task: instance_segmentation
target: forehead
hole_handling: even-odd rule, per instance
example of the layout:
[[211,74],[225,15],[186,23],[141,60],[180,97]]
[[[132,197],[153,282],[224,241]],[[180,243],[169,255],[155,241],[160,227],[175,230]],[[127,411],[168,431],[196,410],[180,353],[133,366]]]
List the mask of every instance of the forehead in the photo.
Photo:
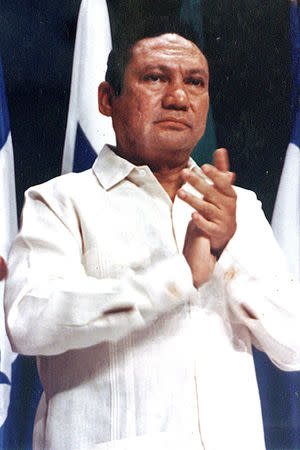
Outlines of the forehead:
[[139,41],[135,44],[132,50],[132,56],[130,60],[130,63],[143,66],[149,63],[154,63],[160,61],[171,64],[197,65],[199,67],[208,71],[208,65],[205,56],[195,44],[179,35],[171,33],[167,33],[156,37],[146,38]]

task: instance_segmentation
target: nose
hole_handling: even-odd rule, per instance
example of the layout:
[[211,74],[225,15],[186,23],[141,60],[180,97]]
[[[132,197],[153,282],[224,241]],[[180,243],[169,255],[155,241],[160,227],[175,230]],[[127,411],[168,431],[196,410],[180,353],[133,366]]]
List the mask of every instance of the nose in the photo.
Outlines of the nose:
[[170,82],[164,95],[162,101],[162,105],[165,109],[174,110],[180,110],[187,111],[190,105],[188,94],[185,87],[184,83],[181,81],[173,81],[175,82]]

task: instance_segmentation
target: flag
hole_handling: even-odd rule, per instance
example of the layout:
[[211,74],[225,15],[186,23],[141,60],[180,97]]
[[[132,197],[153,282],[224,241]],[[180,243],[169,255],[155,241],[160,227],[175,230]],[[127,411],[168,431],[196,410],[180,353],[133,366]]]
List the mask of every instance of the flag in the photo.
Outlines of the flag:
[[272,227],[275,235],[279,243],[286,255],[290,270],[300,281],[300,102],[300,25],[299,12],[297,3],[291,2],[290,13],[290,27],[292,54],[292,73],[293,81],[291,111],[291,118],[293,123],[291,141],[287,149],[286,155],[281,177],[277,195],[272,220]]
[[[0,284],[1,309],[0,314],[0,450],[17,449],[30,450],[32,446],[32,432],[36,407],[41,394],[41,386],[36,371],[34,358],[25,357],[12,352],[5,330],[3,302],[4,286],[4,280]],[[17,232],[17,218],[13,151],[8,112],[1,61],[0,62],[0,230],[0,255],[7,258],[11,243]]]
[[[15,185],[13,152],[9,120],[1,61],[0,62],[0,227],[1,231],[0,236],[0,255],[7,259],[10,245],[17,231],[17,217],[16,206]],[[3,305],[4,285],[4,280],[0,284],[1,309],[0,316],[0,425],[1,427],[6,419],[9,402],[11,385],[11,370],[12,364],[17,355],[12,352],[10,346],[5,330],[4,311]]]
[[[300,189],[300,139],[297,141],[291,141],[287,149],[274,209],[272,220],[272,227],[276,238],[287,256],[287,261],[291,272],[300,280]],[[296,122],[296,126],[298,125],[300,132],[300,114]]]
[[[290,143],[287,149],[272,219],[272,227],[279,244],[286,255],[290,271],[300,281],[300,102],[300,26],[299,11],[296,0],[290,2],[290,35],[292,55],[292,89],[291,112],[292,131]],[[269,364],[267,360],[260,359],[260,366],[262,383],[260,388],[265,427],[266,442],[268,448],[300,450],[300,372],[283,372]]]
[[111,47],[111,39],[110,24],[106,0],[82,0],[78,20],[72,74],[71,89],[63,158],[62,173],[77,172],[90,168],[101,149],[105,143],[115,144],[115,138],[112,126],[111,119],[100,114],[98,109],[97,94],[99,83],[105,79],[107,60]]
[[[8,110],[7,106],[2,65],[0,60],[0,227],[1,231],[0,236],[0,255],[7,259],[8,254],[11,243],[17,231],[17,218],[15,188],[14,164],[13,151],[10,129]],[[3,305],[4,287],[5,282],[3,280],[0,284],[1,309],[0,314],[0,427],[2,427],[6,419],[9,405],[10,397],[12,373],[12,364],[16,358],[16,354],[12,352],[5,330],[4,311]]]
[[[197,164],[201,165],[205,163],[211,163],[213,153],[217,147],[217,143],[213,118],[212,108],[210,104],[207,120],[205,133],[196,146],[193,151],[192,156],[197,163]],[[201,0],[183,0],[180,13],[181,19],[184,21],[194,29],[198,36],[198,45],[200,49],[204,49],[203,29],[201,7]]]

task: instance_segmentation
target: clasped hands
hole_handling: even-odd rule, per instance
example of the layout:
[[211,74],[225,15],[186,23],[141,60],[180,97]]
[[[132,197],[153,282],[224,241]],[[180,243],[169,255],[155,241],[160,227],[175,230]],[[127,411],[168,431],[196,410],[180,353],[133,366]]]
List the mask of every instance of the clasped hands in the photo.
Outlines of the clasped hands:
[[183,253],[191,269],[194,285],[197,288],[210,279],[213,272],[216,261],[234,234],[236,229],[236,194],[233,188],[233,184],[235,177],[234,173],[229,172],[229,163],[227,151],[224,149],[218,149],[214,154],[214,161],[213,165],[207,164],[201,167],[204,174],[210,179],[212,183],[208,183],[205,179],[189,169],[184,169],[181,173],[184,182],[188,182],[204,197],[200,198],[182,189],[178,191],[177,195],[194,209],[191,220],[188,225],[185,238]]

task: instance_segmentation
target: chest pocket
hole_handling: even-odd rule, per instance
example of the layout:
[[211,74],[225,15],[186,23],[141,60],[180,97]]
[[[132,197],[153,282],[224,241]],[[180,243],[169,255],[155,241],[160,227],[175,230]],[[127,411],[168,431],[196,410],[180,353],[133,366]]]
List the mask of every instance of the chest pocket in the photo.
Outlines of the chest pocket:
[[94,246],[86,250],[83,255],[82,262],[87,275],[102,279],[105,278],[120,278],[128,268],[138,272],[146,269],[150,266],[152,258],[151,257],[150,247],[148,244],[147,236],[141,236],[123,231],[118,233],[110,233],[110,237],[103,236],[103,239],[96,240]]
[[96,207],[93,213],[93,220],[85,221],[82,225],[83,245],[85,249],[82,260],[86,273],[97,278],[120,278],[129,268],[137,272],[143,271],[160,259],[169,256],[171,250],[165,235],[162,231],[161,218],[157,209],[145,204],[140,201],[137,205],[133,202],[124,201],[125,195],[121,198],[110,197],[110,203],[105,205],[105,215]]

